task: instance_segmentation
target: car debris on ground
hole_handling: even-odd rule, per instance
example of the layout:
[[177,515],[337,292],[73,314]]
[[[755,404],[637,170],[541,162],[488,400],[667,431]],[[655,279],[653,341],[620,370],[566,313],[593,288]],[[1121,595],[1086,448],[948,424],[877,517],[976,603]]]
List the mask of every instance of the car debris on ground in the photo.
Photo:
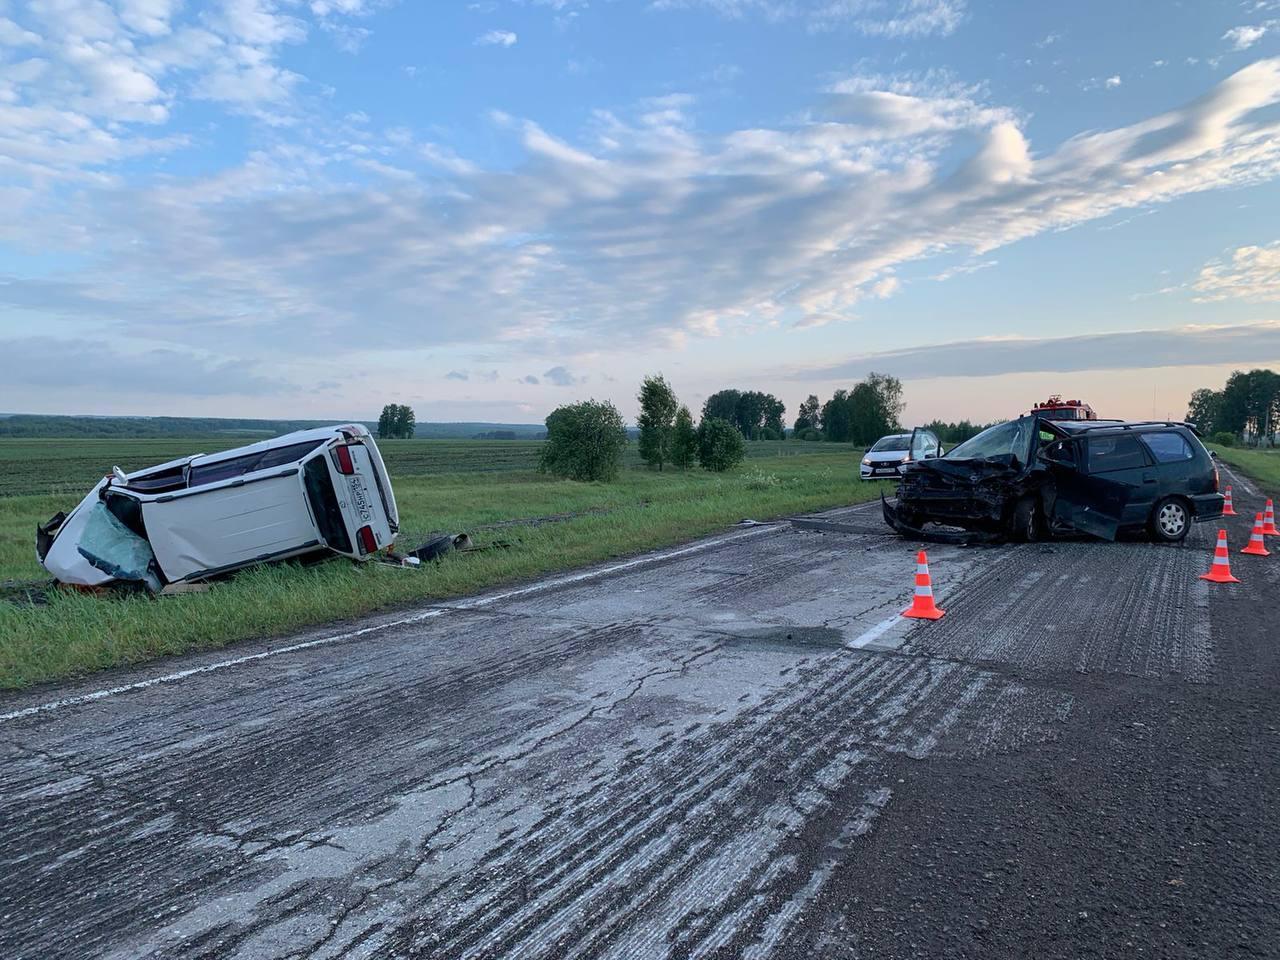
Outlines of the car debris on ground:
[[1124,532],[1146,530],[1158,541],[1177,542],[1186,537],[1192,523],[1221,518],[1224,501],[1216,465],[1191,425],[1178,422],[1083,419],[1056,420],[1034,413],[992,427],[940,457],[904,463],[895,502],[882,501],[884,520],[897,531],[910,538],[966,543],[1003,540],[1034,541],[1058,535],[1087,534],[1111,541]]
[[391,481],[372,435],[363,424],[348,424],[300,431],[212,455],[199,454],[129,473],[115,467],[70,514],[59,513],[37,529],[36,558],[59,583],[79,587],[128,586],[154,593],[174,593],[178,585],[198,584],[259,563],[339,555],[363,562],[392,547],[400,528]]

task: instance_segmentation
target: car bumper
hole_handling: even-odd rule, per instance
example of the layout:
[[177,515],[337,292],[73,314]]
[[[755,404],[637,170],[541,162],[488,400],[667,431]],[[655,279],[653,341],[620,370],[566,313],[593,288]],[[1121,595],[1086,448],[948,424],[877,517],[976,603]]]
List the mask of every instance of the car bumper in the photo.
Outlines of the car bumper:
[[1225,495],[1218,493],[1195,495],[1190,497],[1193,508],[1195,522],[1204,522],[1218,519],[1222,517],[1225,500]]
[[895,480],[899,478],[901,464],[884,464],[860,465],[860,480]]

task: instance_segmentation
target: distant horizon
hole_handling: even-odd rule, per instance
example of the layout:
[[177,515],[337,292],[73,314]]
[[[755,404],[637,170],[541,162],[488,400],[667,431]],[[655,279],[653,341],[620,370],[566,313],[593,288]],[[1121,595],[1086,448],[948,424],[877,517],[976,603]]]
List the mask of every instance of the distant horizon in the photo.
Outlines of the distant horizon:
[[[377,415],[370,417],[265,416],[225,416],[214,414],[131,414],[117,413],[101,414],[18,411],[14,412],[0,412],[0,418],[29,416],[34,417],[60,417],[74,419],[133,419],[146,420],[169,419],[192,420],[242,420],[268,422],[311,422],[336,424],[353,422],[362,423],[377,423]],[[544,421],[528,422],[523,421],[461,420],[428,420],[418,420],[416,425],[503,426],[530,426],[545,427]]]

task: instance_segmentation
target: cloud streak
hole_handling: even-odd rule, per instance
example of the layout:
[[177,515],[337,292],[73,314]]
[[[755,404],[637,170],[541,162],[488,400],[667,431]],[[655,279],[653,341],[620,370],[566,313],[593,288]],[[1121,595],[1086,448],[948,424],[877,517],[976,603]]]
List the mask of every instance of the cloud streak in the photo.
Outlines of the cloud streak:
[[805,381],[858,380],[875,370],[903,378],[924,379],[943,377],[987,377],[1026,373],[1052,373],[1264,362],[1280,360],[1280,320],[1228,326],[1192,326],[1169,329],[1096,334],[1062,338],[976,339],[860,355],[832,364],[788,371],[784,379]]

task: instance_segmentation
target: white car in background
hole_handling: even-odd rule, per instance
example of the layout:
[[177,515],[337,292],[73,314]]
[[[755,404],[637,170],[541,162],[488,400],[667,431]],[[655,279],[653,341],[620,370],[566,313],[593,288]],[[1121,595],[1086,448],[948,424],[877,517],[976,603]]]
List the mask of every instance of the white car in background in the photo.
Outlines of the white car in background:
[[348,424],[301,431],[212,455],[200,454],[131,473],[114,468],[69,515],[59,514],[37,530],[37,559],[59,582],[94,587],[113,582],[140,582],[155,591],[169,584],[204,580],[254,564],[331,552],[362,561],[393,544],[400,524],[390,480],[374,439],[364,425]]
[[943,450],[937,436],[931,431],[918,428],[911,432],[889,435],[880,438],[866,453],[861,461],[860,476],[861,480],[894,479],[899,475],[899,468],[908,461],[935,458],[942,455]]

